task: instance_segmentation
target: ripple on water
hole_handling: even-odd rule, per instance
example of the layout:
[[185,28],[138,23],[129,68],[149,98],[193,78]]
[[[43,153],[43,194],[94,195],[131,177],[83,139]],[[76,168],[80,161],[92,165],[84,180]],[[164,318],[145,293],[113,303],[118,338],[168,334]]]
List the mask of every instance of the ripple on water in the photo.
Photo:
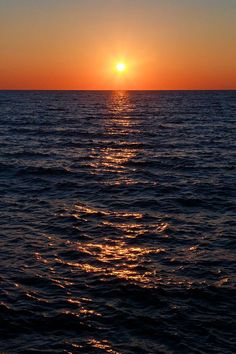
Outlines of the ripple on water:
[[0,280],[1,284],[0,303],[0,351],[6,353],[42,353],[235,353],[235,256],[234,252],[235,222],[235,165],[234,142],[235,92],[36,92],[0,92],[0,134],[1,138],[0,187],[2,222],[0,232]]

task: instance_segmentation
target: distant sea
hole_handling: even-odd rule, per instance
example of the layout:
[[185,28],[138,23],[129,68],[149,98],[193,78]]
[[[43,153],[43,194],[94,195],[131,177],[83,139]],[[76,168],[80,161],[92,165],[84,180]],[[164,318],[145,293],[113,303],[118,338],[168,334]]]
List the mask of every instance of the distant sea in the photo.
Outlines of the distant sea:
[[236,353],[236,290],[235,285],[236,187],[236,91],[0,91],[0,299],[0,353],[92,353],[126,354],[141,353]]

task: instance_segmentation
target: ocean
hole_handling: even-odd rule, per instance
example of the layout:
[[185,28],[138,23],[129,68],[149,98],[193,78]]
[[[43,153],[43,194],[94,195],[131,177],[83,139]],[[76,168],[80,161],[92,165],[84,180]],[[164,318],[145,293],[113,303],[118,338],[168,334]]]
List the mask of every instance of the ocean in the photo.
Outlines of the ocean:
[[236,91],[0,91],[0,212],[1,216],[0,237],[0,353],[108,353],[113,354],[150,353],[235,353],[236,343],[236,261],[235,251],[236,221],[235,165],[236,159]]

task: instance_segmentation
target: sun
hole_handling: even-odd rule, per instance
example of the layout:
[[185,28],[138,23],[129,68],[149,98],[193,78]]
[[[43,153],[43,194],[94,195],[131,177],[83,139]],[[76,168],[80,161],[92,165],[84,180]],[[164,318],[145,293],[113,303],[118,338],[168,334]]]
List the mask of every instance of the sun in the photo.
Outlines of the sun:
[[126,64],[125,64],[122,62],[118,63],[116,66],[116,70],[119,72],[124,72],[126,69]]

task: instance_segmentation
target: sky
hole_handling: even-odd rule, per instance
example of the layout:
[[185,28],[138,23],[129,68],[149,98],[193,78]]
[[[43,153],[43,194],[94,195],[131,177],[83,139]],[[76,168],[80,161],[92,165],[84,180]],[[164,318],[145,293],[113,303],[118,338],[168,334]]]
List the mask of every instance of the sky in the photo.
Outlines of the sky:
[[[210,89],[236,89],[236,0],[0,0],[0,89],[19,89],[106,90],[110,89],[141,90]],[[116,70],[117,63],[124,63],[127,69],[121,73]]]

